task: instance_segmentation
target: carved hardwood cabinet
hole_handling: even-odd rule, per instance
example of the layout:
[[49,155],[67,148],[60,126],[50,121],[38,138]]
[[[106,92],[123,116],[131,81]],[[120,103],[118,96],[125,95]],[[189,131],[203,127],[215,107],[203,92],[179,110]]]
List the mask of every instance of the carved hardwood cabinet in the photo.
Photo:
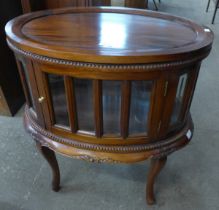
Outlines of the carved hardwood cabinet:
[[153,190],[154,181],[159,172],[165,164],[168,155],[186,145],[191,140],[193,133],[193,123],[189,111],[202,59],[206,57],[210,52],[213,39],[213,34],[208,28],[202,27],[186,19],[162,13],[156,13],[148,11],[120,8],[69,8],[36,12],[17,17],[7,24],[6,29],[8,46],[14,51],[27,101],[24,118],[25,127],[37,143],[37,146],[49,163],[53,171],[53,189],[58,192],[60,181],[60,174],[54,151],[68,156],[93,162],[132,163],[152,158],[151,168],[149,172],[146,193],[147,201],[150,205],[155,202]]

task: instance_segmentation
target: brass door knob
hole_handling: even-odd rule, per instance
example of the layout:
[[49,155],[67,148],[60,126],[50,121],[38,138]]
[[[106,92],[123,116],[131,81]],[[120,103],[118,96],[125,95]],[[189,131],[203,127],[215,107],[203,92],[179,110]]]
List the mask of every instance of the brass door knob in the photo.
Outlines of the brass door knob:
[[42,103],[45,99],[43,96],[39,98],[38,99],[39,103]]

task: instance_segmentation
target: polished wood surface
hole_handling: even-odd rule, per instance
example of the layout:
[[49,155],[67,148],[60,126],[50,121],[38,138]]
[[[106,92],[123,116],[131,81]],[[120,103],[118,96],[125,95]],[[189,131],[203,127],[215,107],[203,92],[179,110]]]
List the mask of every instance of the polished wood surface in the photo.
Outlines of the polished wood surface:
[[25,128],[34,138],[38,142],[38,146],[52,167],[54,180],[53,188],[58,189],[59,183],[59,170],[53,151],[72,157],[93,162],[132,163],[149,159],[153,159],[151,169],[149,173],[146,195],[149,204],[155,203],[153,187],[155,179],[166,161],[166,157],[189,143],[193,134],[193,123],[189,111],[202,59],[206,58],[210,51],[213,40],[213,34],[210,29],[198,25],[185,19],[164,14],[140,10],[116,8],[67,8],[65,9],[43,11],[29,14],[16,18],[7,24],[6,29],[8,45],[15,53],[27,101],[24,119]]
[[86,62],[111,63],[118,63],[118,57],[120,63],[148,63],[156,61],[158,59],[160,62],[180,59],[184,59],[191,57],[191,53],[198,54],[200,49],[205,49],[209,48],[213,36],[209,29],[202,28],[196,24],[184,19],[173,17],[169,15],[147,11],[129,10],[124,9],[100,8],[78,9],[70,8],[50,11],[38,12],[33,14],[22,16],[10,22],[6,27],[9,40],[22,49],[30,52],[62,59],[67,59]]

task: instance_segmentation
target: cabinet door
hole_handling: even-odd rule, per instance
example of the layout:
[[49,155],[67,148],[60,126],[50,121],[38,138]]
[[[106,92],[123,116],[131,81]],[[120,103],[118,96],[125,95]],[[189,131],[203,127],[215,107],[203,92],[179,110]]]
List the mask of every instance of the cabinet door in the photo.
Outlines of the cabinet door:
[[185,121],[189,112],[190,107],[195,88],[198,75],[200,67],[200,63],[198,63],[193,66],[189,67],[190,68],[184,70],[182,73],[178,74],[177,82],[178,81],[175,97],[174,100],[174,104],[171,115],[169,126],[169,130],[172,130],[178,126],[182,125]]
[[160,133],[161,137],[167,135],[167,133],[173,132],[178,130],[182,128],[184,125],[186,121],[191,103],[191,101],[194,91],[199,70],[200,64],[196,64],[196,65],[189,66],[184,69],[180,69],[170,72],[166,80],[167,84],[166,92],[163,115],[161,120],[162,124]]
[[163,98],[164,84],[163,73],[159,72],[152,72],[149,74],[143,72],[129,77],[128,78],[127,73],[125,77],[113,72],[111,76],[107,74],[102,76],[93,74],[84,76],[73,69],[65,67],[61,69],[57,66],[40,64],[35,64],[35,69],[40,97],[46,98],[42,104],[43,112],[47,128],[58,135],[64,136],[67,138],[77,139],[95,143],[108,144],[130,144],[145,143],[149,142],[157,137],[159,130],[159,124],[162,113],[161,109],[163,105]]
[[41,106],[39,102],[39,94],[36,82],[33,66],[31,60],[22,57],[16,56],[16,60],[20,76],[22,83],[23,88],[26,100],[27,105],[29,109],[30,113],[35,120],[36,121],[42,126],[44,126],[44,118],[43,118]]
[[65,77],[62,75],[50,73],[46,73],[42,71],[42,67],[37,63],[34,64],[34,65],[38,88],[40,96],[40,98],[44,98],[45,99],[41,105],[44,118],[47,129],[51,130],[55,129],[64,131],[69,132],[71,131],[71,125],[70,127],[72,121],[70,120],[69,115],[68,103],[66,95]]

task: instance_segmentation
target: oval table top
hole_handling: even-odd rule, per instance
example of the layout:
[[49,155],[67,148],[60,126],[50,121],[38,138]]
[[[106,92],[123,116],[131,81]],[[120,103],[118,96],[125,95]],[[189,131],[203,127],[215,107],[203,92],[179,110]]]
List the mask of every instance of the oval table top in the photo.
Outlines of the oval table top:
[[12,45],[19,49],[30,53],[60,59],[85,62],[117,64],[146,63],[173,61],[187,59],[209,50],[211,46],[213,38],[213,34],[210,29],[200,26],[189,20],[167,14],[149,11],[123,8],[112,8],[114,7],[102,8],[69,8],[53,10],[47,10],[28,14],[15,18],[6,25],[6,31],[8,42]]

